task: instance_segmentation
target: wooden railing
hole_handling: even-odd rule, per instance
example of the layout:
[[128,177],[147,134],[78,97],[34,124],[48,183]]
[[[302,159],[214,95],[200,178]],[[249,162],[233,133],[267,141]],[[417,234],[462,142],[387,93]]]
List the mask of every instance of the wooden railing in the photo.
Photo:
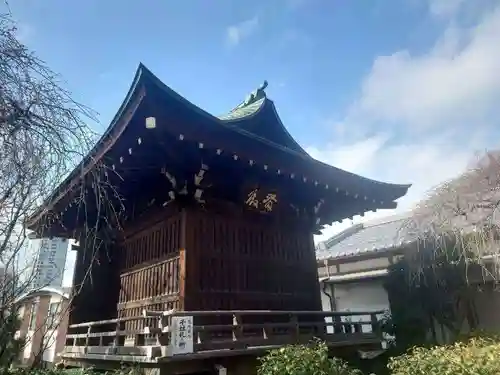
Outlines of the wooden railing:
[[121,274],[120,276],[121,282],[121,288],[119,298],[119,303],[122,304],[154,297],[156,296],[171,295],[179,292],[179,256],[177,255],[163,261]]
[[[142,316],[76,324],[69,326],[63,358],[100,359],[141,362],[157,362],[161,360],[168,360],[174,357],[195,358],[199,356],[219,356],[228,350],[260,350],[296,343],[306,343],[316,337],[331,345],[342,346],[372,344],[379,344],[382,340],[378,319],[382,311],[349,313],[298,311],[197,311],[193,312],[177,311],[144,311]],[[192,350],[176,355],[175,337],[178,333],[174,320],[178,323],[181,319],[193,323],[187,335],[192,339]],[[133,321],[142,321],[141,326],[146,327],[140,330],[126,330],[127,323]],[[371,317],[364,320],[358,319],[365,316]]]
[[179,307],[179,277],[180,257],[177,255],[161,262],[150,265],[121,274],[121,288],[117,307],[118,311],[118,317],[123,318],[124,326],[123,328],[128,331],[135,330],[141,330],[144,328],[143,321],[139,320],[133,318],[141,315],[143,308],[159,311],[163,311]]

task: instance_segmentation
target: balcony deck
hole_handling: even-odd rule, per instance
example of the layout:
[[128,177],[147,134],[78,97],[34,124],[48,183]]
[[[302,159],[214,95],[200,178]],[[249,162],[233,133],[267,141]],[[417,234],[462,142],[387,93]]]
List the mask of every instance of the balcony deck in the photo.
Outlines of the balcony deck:
[[[382,312],[361,312],[353,313],[294,311],[170,311],[163,312],[152,311],[144,311],[142,316],[69,325],[65,349],[60,355],[65,363],[90,363],[97,367],[95,362],[140,363],[148,367],[167,362],[246,355],[259,355],[268,350],[290,344],[306,343],[315,338],[323,340],[331,347],[380,348],[382,340],[378,318]],[[186,337],[192,346],[180,353],[174,346],[178,328],[173,322],[182,318],[186,318],[189,325]],[[123,328],[130,325],[130,321],[138,321],[142,329],[128,331]]]

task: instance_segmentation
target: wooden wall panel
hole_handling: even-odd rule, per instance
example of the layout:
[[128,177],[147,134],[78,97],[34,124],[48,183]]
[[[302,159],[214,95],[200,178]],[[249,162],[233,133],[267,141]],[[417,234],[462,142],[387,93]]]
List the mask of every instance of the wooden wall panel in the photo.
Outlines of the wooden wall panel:
[[292,230],[260,220],[254,215],[216,215],[199,211],[189,211],[187,222],[186,275],[185,310],[227,310],[231,309],[266,310],[321,310],[316,264],[312,234],[307,231]]
[[[104,293],[102,298],[86,289],[82,297],[75,300],[79,308],[72,322],[107,319],[115,316],[124,317],[139,316],[144,308],[152,310],[166,310],[174,308],[188,310],[320,310],[321,306],[312,234],[305,230],[290,229],[258,214],[239,211],[215,213],[193,208],[186,211],[179,210],[147,223],[141,219],[141,228],[126,232],[127,236],[113,247],[111,261],[95,274],[101,281],[98,288]],[[103,312],[98,317],[88,313],[83,313],[83,306],[90,306]],[[114,303],[113,312],[107,307],[100,309],[103,301]],[[132,322],[125,329],[142,329]],[[79,258],[81,264],[86,262]]]
[[[120,245],[123,254],[120,275],[120,290],[117,308],[119,317],[141,316],[143,309],[154,310],[166,310],[174,308],[178,308],[182,305],[179,296],[181,235],[182,214],[178,212],[171,216],[162,218],[148,226],[142,228],[123,240]],[[129,322],[125,324],[127,330],[142,329],[138,324],[144,322]]]
[[120,247],[124,253],[121,271],[130,270],[136,267],[141,267],[145,264],[160,261],[176,253],[180,250],[181,224],[181,214],[176,215],[160,221],[147,228],[140,230],[133,235],[123,240]]

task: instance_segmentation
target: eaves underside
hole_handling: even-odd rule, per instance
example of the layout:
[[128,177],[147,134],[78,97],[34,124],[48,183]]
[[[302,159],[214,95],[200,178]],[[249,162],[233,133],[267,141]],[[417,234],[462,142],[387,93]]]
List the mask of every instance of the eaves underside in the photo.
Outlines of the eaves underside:
[[[90,155],[96,155],[105,143],[108,146],[116,141],[113,135],[116,127],[120,124],[126,127],[125,118],[133,116],[130,112],[135,98],[151,84],[157,87],[165,96],[163,100],[174,100],[187,107],[192,111],[206,117],[215,126],[222,126],[230,132],[236,132],[256,142],[257,150],[259,144],[289,155],[307,163],[315,166],[319,173],[338,174],[340,179],[345,178],[349,180],[353,179],[356,184],[365,183],[392,189],[394,195],[403,196],[410,185],[399,185],[383,183],[350,173],[312,159],[306,152],[300,152],[270,141],[237,126],[229,125],[237,119],[248,118],[258,113],[265,103],[266,97],[247,106],[220,117],[216,117],[201,109],[184,98],[168,87],[144,66],[140,64],[127,95],[106,131],[88,155],[60,186],[68,186],[81,172],[94,159]],[[49,205],[51,200],[50,198],[42,207]]]

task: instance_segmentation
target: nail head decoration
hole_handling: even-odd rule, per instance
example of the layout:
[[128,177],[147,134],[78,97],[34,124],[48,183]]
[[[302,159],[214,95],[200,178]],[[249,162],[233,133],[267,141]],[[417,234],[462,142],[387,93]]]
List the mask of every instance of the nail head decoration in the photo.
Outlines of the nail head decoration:
[[145,125],[147,129],[152,129],[156,128],[156,118],[154,117],[147,117],[145,120]]

